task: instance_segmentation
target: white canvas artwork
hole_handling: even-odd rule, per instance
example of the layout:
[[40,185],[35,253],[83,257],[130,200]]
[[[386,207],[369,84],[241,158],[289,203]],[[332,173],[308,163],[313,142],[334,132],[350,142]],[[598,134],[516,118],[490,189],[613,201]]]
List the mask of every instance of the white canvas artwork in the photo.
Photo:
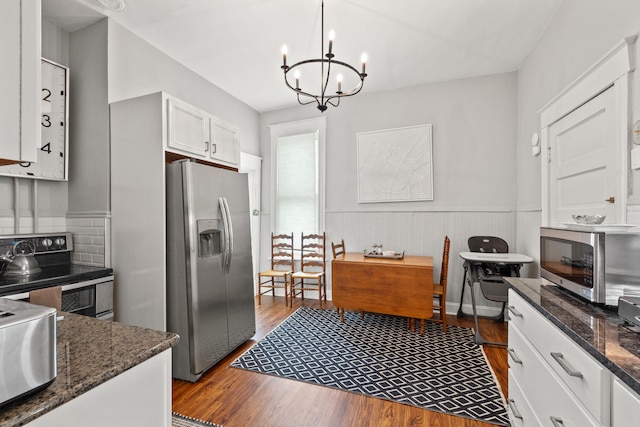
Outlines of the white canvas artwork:
[[358,203],[433,200],[432,138],[432,125],[425,125],[377,131],[360,133],[356,134],[357,138]]

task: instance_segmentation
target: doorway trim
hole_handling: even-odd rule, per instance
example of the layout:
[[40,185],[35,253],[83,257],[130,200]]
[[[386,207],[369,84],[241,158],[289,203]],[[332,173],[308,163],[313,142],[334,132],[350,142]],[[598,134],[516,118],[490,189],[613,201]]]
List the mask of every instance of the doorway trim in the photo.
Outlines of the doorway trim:
[[[551,216],[549,198],[550,126],[607,89],[613,86],[615,101],[614,119],[615,123],[615,146],[618,147],[617,154],[617,164],[621,172],[617,182],[622,192],[628,195],[628,174],[630,110],[629,106],[631,82],[631,73],[635,68],[635,42],[638,36],[632,36],[624,39],[613,48],[572,83],[538,111],[540,115],[541,128],[542,168],[542,224],[550,226]],[[626,223],[627,197],[624,197],[617,207],[619,218]]]
[[246,173],[248,176],[249,196],[251,216],[250,224],[251,230],[252,265],[253,270],[254,296],[257,289],[257,276],[260,266],[260,233],[261,197],[261,170],[262,158],[245,152],[241,152],[240,156],[239,173]]

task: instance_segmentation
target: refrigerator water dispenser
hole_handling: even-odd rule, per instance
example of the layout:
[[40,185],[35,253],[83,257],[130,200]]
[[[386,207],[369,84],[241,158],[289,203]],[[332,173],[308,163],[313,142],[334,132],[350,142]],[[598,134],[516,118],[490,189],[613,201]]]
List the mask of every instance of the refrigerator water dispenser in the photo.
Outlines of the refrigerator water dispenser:
[[199,241],[198,250],[198,256],[201,258],[209,257],[221,254],[221,239],[220,220],[213,219],[197,220],[198,237]]

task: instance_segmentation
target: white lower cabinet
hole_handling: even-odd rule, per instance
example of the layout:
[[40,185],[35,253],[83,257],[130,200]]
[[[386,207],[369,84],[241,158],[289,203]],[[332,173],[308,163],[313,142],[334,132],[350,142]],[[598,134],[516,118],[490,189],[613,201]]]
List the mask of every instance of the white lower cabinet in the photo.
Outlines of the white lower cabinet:
[[[600,425],[587,410],[574,394],[570,391],[548,364],[522,335],[514,325],[510,324],[509,331],[509,368],[510,380],[514,379],[520,386],[524,396],[529,403],[536,418],[540,421],[540,425],[560,426],[567,427],[591,426],[595,427]],[[509,388],[510,392],[512,385],[510,381]]]
[[627,427],[640,425],[640,396],[623,383],[610,371],[541,314],[514,291],[509,290],[509,310],[510,314],[508,354],[509,370],[509,411],[513,426],[582,426]]
[[509,380],[509,391],[508,408],[511,421],[512,427],[536,427],[541,425],[534,413],[529,402],[525,396],[520,385],[513,375],[512,371],[510,369],[508,378]]
[[30,427],[50,427],[54,426],[77,427],[148,426],[171,427],[172,404],[171,399],[172,380],[171,375],[171,350],[169,349],[149,359],[43,415],[26,425]]
[[612,384],[612,394],[611,427],[637,427],[640,423],[640,396],[615,377]]

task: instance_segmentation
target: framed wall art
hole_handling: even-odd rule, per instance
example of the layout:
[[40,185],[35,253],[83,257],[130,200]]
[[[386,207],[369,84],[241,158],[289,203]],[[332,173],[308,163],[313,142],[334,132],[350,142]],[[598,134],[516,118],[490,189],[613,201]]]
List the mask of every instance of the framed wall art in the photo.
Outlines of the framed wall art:
[[364,203],[416,201],[433,200],[432,128],[431,124],[416,126],[360,133],[356,134],[357,144],[357,159],[358,203]]

